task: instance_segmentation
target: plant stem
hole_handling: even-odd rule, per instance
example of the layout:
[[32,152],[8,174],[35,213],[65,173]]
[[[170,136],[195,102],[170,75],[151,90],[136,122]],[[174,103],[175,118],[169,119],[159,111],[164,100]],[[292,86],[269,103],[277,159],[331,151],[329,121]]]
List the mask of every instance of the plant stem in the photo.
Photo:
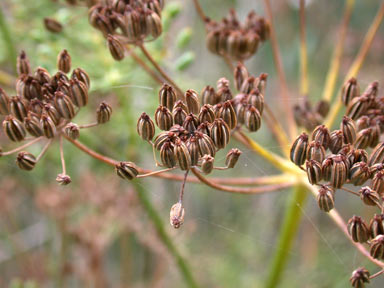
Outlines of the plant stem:
[[308,64],[307,55],[306,31],[305,12],[305,0],[300,0],[300,68],[301,74],[300,87],[300,91],[301,95],[306,96],[308,95],[308,72],[307,68]]
[[322,99],[329,102],[332,100],[332,96],[336,85],[336,80],[337,80],[342,56],[344,48],[344,44],[348,28],[350,18],[354,6],[355,0],[346,0],[345,9],[342,22],[340,26],[340,35],[338,36],[338,40],[334,51],[327,75],[323,93]]
[[167,233],[161,218],[158,213],[153,206],[148,196],[147,191],[144,190],[137,180],[132,182],[132,183],[137,193],[138,198],[148,214],[157,231],[158,235],[171,254],[174,258],[183,277],[187,286],[193,288],[199,286],[195,280],[185,259],[182,257],[174,243]]
[[276,251],[270,267],[268,277],[266,281],[265,287],[272,288],[277,286],[281,278],[285,265],[288,260],[288,255],[291,248],[297,232],[301,218],[301,210],[304,203],[308,195],[306,187],[302,184],[298,183],[293,192],[292,198],[287,209],[284,217],[284,221],[281,228]]
[[5,18],[5,16],[0,5],[0,32],[1,32],[3,36],[4,46],[7,48],[9,57],[12,62],[13,67],[14,71],[16,71],[16,67],[17,51],[12,38],[10,28]]
[[199,16],[204,23],[206,22],[208,18],[205,14],[199,2],[199,0],[193,0],[194,5]]
[[0,152],[0,157],[10,155],[26,148],[43,139],[43,137],[38,137],[23,145],[12,150],[4,152]]

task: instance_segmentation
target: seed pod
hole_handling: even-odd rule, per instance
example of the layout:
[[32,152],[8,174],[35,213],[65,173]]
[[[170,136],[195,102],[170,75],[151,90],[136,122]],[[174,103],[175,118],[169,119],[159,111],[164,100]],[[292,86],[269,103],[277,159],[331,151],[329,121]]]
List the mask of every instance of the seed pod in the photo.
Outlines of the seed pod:
[[358,97],[360,94],[360,88],[357,82],[356,78],[351,78],[343,85],[342,92],[342,101],[346,106],[350,103],[352,99]]
[[188,149],[191,160],[191,166],[195,166],[198,164],[199,156],[200,156],[199,149],[198,141],[196,137],[194,135],[187,140],[186,145]]
[[358,149],[364,149],[368,147],[372,141],[372,128],[367,128],[358,132],[356,140],[354,143],[354,146]]
[[371,120],[370,119],[368,116],[364,115],[365,116],[362,116],[356,120],[356,127],[357,131],[359,131],[363,129],[368,128],[370,125]]
[[9,103],[10,101],[8,96],[4,90],[0,87],[0,114],[2,115],[6,115],[10,114]]
[[309,143],[306,156],[307,160],[315,160],[321,163],[324,161],[325,155],[325,150],[321,143],[316,141],[313,141]]
[[242,100],[235,106],[237,121],[240,125],[245,123],[246,114],[250,106],[246,101]]
[[216,152],[215,145],[212,139],[207,135],[197,131],[195,131],[194,136],[196,137],[198,145],[200,155],[206,155],[206,154],[211,156],[214,157]]
[[209,32],[206,37],[206,45],[209,51],[215,54],[219,54],[220,56],[220,33],[221,35],[220,31],[214,30],[210,32]]
[[68,96],[61,92],[55,92],[55,101],[54,99],[55,106],[57,110],[64,119],[72,119],[75,115],[74,105],[73,104],[71,100]]
[[308,178],[309,183],[313,185],[314,185],[320,182],[322,178],[322,169],[321,165],[318,161],[314,160],[308,160],[310,161],[306,161],[306,170]]
[[264,96],[260,93],[258,89],[254,89],[249,93],[248,103],[253,106],[259,111],[260,115],[262,115],[264,108]]
[[26,74],[24,75],[29,75],[31,70],[29,60],[25,52],[26,51],[21,51],[17,59],[17,71],[19,75]]
[[[51,79],[50,85],[56,90],[60,82],[63,83],[68,83],[69,81],[69,79],[65,73],[61,71],[58,71]],[[51,91],[52,94],[55,91]]]
[[360,186],[364,184],[371,176],[371,173],[368,165],[364,162],[357,162],[350,168],[349,173],[349,178],[351,183],[356,186]]
[[379,235],[384,235],[384,214],[374,214],[374,217],[371,219],[369,228],[371,233],[371,238],[374,238],[378,236]]
[[331,132],[330,137],[329,149],[330,149],[332,153],[337,154],[340,149],[342,148],[343,144],[343,132],[340,130],[335,130]]
[[355,288],[364,288],[365,286],[364,282],[365,283],[369,283],[370,281],[370,272],[363,267],[361,268],[359,268],[353,271],[351,278],[350,277],[351,286]]
[[137,131],[139,135],[142,139],[146,141],[150,141],[153,139],[155,132],[155,127],[153,122],[148,115],[144,112],[143,112],[138,120],[137,125]]
[[53,33],[60,33],[63,29],[63,27],[61,23],[54,19],[53,18],[45,17],[44,20],[44,25],[47,30]]
[[223,102],[234,99],[231,91],[229,87],[223,87],[218,89],[216,94],[217,100],[215,100],[219,102]]
[[50,139],[50,138],[54,138],[56,132],[56,128],[54,123],[52,119],[45,113],[41,114],[40,125],[42,127],[44,136]]
[[370,254],[373,258],[378,259],[384,259],[384,235],[379,235],[372,239],[371,241]]
[[347,157],[347,161],[350,167],[351,167],[356,163],[360,162],[364,162],[367,163],[368,157],[368,155],[366,151],[362,149],[354,149],[349,152],[348,153],[346,157]]
[[73,123],[69,123],[65,126],[64,131],[64,133],[70,138],[74,140],[75,140],[79,137],[80,133],[80,130],[77,124]]
[[41,86],[37,80],[36,80],[31,76],[25,76],[24,85],[21,84],[23,82],[19,82],[22,86],[17,87],[17,91],[20,96],[25,98],[29,100],[37,98],[41,99]]
[[359,192],[361,200],[367,205],[372,206],[376,206],[379,202],[380,204],[380,198],[377,192],[369,187],[367,186],[363,187],[362,187]]
[[325,100],[320,100],[317,104],[315,108],[315,112],[316,112],[323,118],[324,118],[328,115],[330,107],[329,102]]
[[119,163],[115,165],[115,171],[119,177],[123,178],[121,179],[131,180],[135,178],[136,178],[139,173],[137,168],[135,164],[132,162],[119,162]]
[[337,189],[342,187],[345,182],[347,181],[348,171],[349,170],[347,165],[345,156],[341,155],[336,155],[332,157],[331,173],[330,178],[330,183],[333,187]]
[[197,117],[195,115],[191,114],[188,114],[183,123],[183,127],[190,133],[193,133],[197,128],[199,123]]
[[177,100],[174,105],[173,108],[173,110],[178,108],[182,108],[187,114],[189,113],[188,110],[188,108],[185,103],[181,100]]
[[188,149],[184,143],[179,139],[177,139],[176,143],[175,141],[174,151],[175,157],[178,164],[181,170],[189,170],[191,166],[191,157],[189,153]]
[[72,80],[76,79],[85,84],[87,89],[91,88],[90,87],[90,79],[87,73],[81,68],[77,68],[73,70],[71,78],[72,78]]
[[210,86],[206,86],[203,90],[201,94],[202,96],[202,104],[207,104],[214,105],[218,103],[219,102],[219,98],[217,96],[214,88]]
[[363,94],[368,96],[372,98],[375,98],[377,96],[378,90],[378,85],[379,85],[377,81],[373,81],[375,82],[370,83],[365,90]]
[[197,127],[197,128],[195,132],[200,132],[209,136],[210,136],[210,123],[206,121],[202,123]]
[[344,144],[340,150],[339,150],[338,154],[340,154],[346,156],[347,156],[347,154],[351,152],[353,149],[351,144]]
[[191,89],[190,89],[185,92],[185,97],[188,109],[190,113],[197,114],[199,113],[200,105],[197,92]]
[[343,116],[343,119],[340,126],[340,129],[343,133],[344,139],[344,143],[347,143],[352,144],[355,142],[356,138],[356,127],[354,121],[350,118],[346,116]]
[[361,217],[357,216],[353,216],[348,222],[348,231],[351,237],[354,242],[363,243],[367,242],[369,239],[370,232],[365,222]]
[[369,104],[370,98],[365,95],[363,95],[352,99],[347,108],[346,115],[352,119],[355,120],[359,118],[360,116],[364,115],[369,107],[370,102]]
[[240,92],[244,93],[245,94],[250,94],[252,90],[257,89],[257,88],[259,84],[260,79],[253,76],[249,76],[243,83],[241,87]]
[[384,142],[380,142],[382,143],[377,144],[373,151],[372,152],[370,156],[368,161],[368,165],[371,166],[374,164],[379,163],[383,163],[384,161]]
[[250,106],[247,111],[245,117],[245,125],[248,129],[251,132],[255,132],[260,129],[261,125],[261,116],[259,112],[255,107],[251,106]]
[[39,83],[40,85],[49,84],[51,81],[51,77],[47,70],[45,68],[39,67],[38,67],[35,72],[34,77]]
[[118,40],[118,38],[112,35],[108,35],[107,38],[107,42],[110,53],[114,59],[114,60],[119,61],[123,60],[125,56],[125,48],[122,43]]
[[173,109],[172,115],[174,124],[183,125],[184,122],[187,116],[187,114],[184,109],[180,107],[176,107],[178,108]]
[[71,183],[72,182],[70,176],[63,174],[58,174],[56,178],[56,182],[60,185],[65,186]]
[[55,125],[58,125],[60,121],[60,114],[57,110],[52,104],[48,103],[44,105],[43,113],[44,113],[51,118],[51,119]]
[[104,102],[101,102],[97,110],[96,111],[96,115],[97,123],[101,124],[105,123],[109,121],[112,113],[112,109],[110,105],[103,101]]
[[30,171],[34,168],[37,162],[35,156],[28,152],[24,151],[20,152],[19,152],[17,157],[16,162],[19,168],[23,170]]
[[181,202],[178,202],[171,207],[170,214],[170,225],[176,229],[180,228],[180,227],[184,222],[185,210]]
[[328,212],[334,208],[334,191],[332,187],[324,185],[321,185],[321,186],[316,197],[319,208],[323,211]]
[[27,118],[27,113],[28,113],[27,109],[27,105],[28,103],[18,96],[15,96],[11,98],[10,103],[10,110],[11,112],[18,120],[23,121],[26,116]]
[[230,129],[234,129],[237,125],[237,120],[236,113],[230,101],[226,101],[220,109],[218,114],[218,118],[222,118],[228,126]]
[[38,137],[43,136],[43,129],[41,128],[39,119],[35,113],[29,112],[27,117],[24,120],[25,129],[27,130],[29,134],[35,137]]
[[380,171],[384,170],[384,164],[382,163],[377,163],[373,165],[369,168],[370,172],[372,175]]
[[11,141],[16,142],[21,141],[25,138],[26,134],[26,132],[22,122],[17,119],[13,116],[11,115],[7,115],[9,116],[6,116],[3,122],[3,129],[5,133]]
[[57,64],[58,70],[59,70],[65,73],[69,73],[71,69],[71,57],[66,49],[63,49],[59,54],[57,60]]
[[[228,126],[225,122],[225,121],[220,118],[218,118],[213,122],[210,130],[210,134],[213,141],[216,147],[219,149],[226,148],[224,147],[228,144],[230,137],[230,130]],[[208,154],[206,153],[205,153],[201,155]]]
[[226,156],[226,160],[225,163],[227,168],[234,168],[239,158],[242,153],[239,149],[235,148],[233,148],[228,152]]
[[160,17],[154,12],[150,10],[148,10],[145,20],[147,21],[145,21],[148,31],[154,39],[155,39],[161,35],[162,31],[162,25]]
[[210,104],[206,104],[201,107],[200,112],[198,116],[198,120],[200,124],[201,123],[207,122],[212,123],[215,119],[215,115],[211,105]]
[[77,79],[71,79],[70,82],[70,92],[69,94],[71,97],[73,104],[77,106],[78,107],[82,107],[88,104],[88,89],[85,83]]
[[373,148],[379,143],[381,131],[380,126],[377,124],[371,127],[372,131],[371,136],[371,141],[369,145],[369,147]]
[[240,62],[239,62],[234,71],[235,86],[237,90],[241,90],[240,89],[245,79],[247,79],[249,76],[247,68]]
[[173,124],[172,114],[170,113],[169,109],[164,106],[159,106],[156,111],[155,114],[155,121],[157,126],[162,130],[169,130]]
[[308,144],[308,136],[304,131],[302,134],[297,137],[292,146],[290,152],[290,159],[295,165],[299,166],[303,165],[306,159],[307,150]]
[[167,84],[163,84],[163,85],[159,92],[159,105],[167,107],[171,112],[173,108],[176,101],[176,94],[172,86],[171,86]]
[[384,194],[384,172],[383,170],[381,171],[376,172],[372,180],[372,185],[371,183],[372,189],[374,189],[379,195],[383,196]]
[[330,181],[332,172],[332,167],[333,161],[331,157],[332,156],[328,156],[322,163],[322,175],[324,180],[326,181]]
[[325,149],[329,149],[328,148],[330,141],[330,134],[328,128],[324,125],[320,125],[316,127],[312,134],[312,140],[314,140],[320,142]]
[[174,153],[174,146],[172,142],[171,141],[167,141],[161,146],[160,153],[160,157],[162,164],[166,167],[171,168],[176,166],[176,159]]

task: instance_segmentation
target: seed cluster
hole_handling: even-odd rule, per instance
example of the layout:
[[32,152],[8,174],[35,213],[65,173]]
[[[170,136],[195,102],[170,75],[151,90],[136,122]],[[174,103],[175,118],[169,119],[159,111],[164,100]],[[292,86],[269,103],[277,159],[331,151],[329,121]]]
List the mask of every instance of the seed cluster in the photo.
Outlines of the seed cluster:
[[303,127],[310,132],[323,122],[329,111],[329,104],[326,100],[321,100],[315,104],[314,108],[306,97],[304,97],[303,101],[299,104],[298,104],[293,107],[294,111],[294,115],[295,121],[298,127]]
[[206,19],[206,23],[207,35],[206,40],[208,49],[215,54],[227,57],[236,60],[246,60],[256,53],[259,43],[265,41],[269,38],[270,30],[269,24],[263,17],[259,17],[253,10],[249,13],[244,24],[241,24],[234,9],[231,9],[227,17],[223,18],[221,22],[217,22],[210,19]]
[[[334,208],[335,193],[337,189],[343,189],[359,196],[363,204],[380,208],[382,214],[375,214],[368,225],[360,216],[353,216],[348,222],[348,230],[354,242],[369,243],[371,256],[378,259],[384,259],[384,208],[383,204],[384,190],[384,142],[380,142],[380,136],[384,132],[383,117],[384,113],[383,98],[378,96],[378,82],[371,83],[361,95],[356,79],[350,79],[344,86],[342,90],[342,101],[347,106],[347,110],[340,124],[340,129],[330,132],[325,125],[319,125],[312,132],[311,138],[305,132],[298,136],[293,145],[290,152],[290,160],[306,171],[310,184],[320,186],[317,198],[320,209],[327,212]],[[351,184],[359,187],[359,192],[354,192],[344,187],[345,184]],[[357,273],[350,280],[355,283],[358,275],[363,277],[364,273]],[[374,148],[370,152],[369,148]]]

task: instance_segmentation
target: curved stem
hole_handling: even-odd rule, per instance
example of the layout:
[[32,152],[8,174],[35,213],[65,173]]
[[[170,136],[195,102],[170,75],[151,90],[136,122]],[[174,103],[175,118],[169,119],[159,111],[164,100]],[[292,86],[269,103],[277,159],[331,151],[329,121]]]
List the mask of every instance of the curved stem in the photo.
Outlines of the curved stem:
[[277,286],[281,278],[285,265],[288,260],[288,255],[291,248],[297,232],[301,218],[302,213],[301,210],[304,204],[308,194],[305,186],[299,183],[294,189],[294,192],[286,210],[278,241],[277,248],[269,269],[268,277],[265,283],[265,287],[272,288]]
[[[358,53],[345,78],[345,82],[352,77],[356,77],[365,59],[380,25],[383,19],[384,15],[384,3],[382,3],[379,10],[372,23],[365,37]],[[331,106],[332,107],[328,116],[325,122],[325,125],[330,128],[336,119],[338,113],[343,105],[340,96],[337,100],[336,104]]]
[[370,276],[370,279],[373,279],[379,276],[384,273],[384,269],[381,270],[374,274]]
[[36,158],[36,163],[40,161],[41,159],[45,154],[49,148],[51,144],[53,141],[53,139],[49,139],[49,140],[43,148],[39,155]]
[[345,9],[342,22],[340,26],[340,33],[337,38],[338,40],[334,50],[332,58],[327,75],[323,93],[322,99],[329,102],[332,100],[332,96],[336,85],[336,81],[338,77],[341,59],[343,54],[345,38],[348,30],[348,26],[349,22],[352,12],[354,6],[355,0],[346,0]]
[[44,138],[42,137],[38,137],[23,145],[14,149],[9,151],[3,152],[0,151],[0,157],[10,155],[26,148],[32,145],[37,142],[41,141]]

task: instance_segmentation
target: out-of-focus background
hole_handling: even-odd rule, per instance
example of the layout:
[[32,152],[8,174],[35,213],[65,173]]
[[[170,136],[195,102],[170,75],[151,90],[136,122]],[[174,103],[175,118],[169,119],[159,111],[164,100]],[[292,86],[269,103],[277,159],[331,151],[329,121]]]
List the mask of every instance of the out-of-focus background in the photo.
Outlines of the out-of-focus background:
[[[138,181],[140,189],[133,190],[131,184],[118,178],[110,167],[87,156],[67,142],[64,146],[68,172],[73,182],[65,187],[58,186],[55,179],[61,168],[58,144],[54,145],[32,172],[19,171],[13,156],[0,158],[0,287],[47,287],[88,287],[96,279],[110,287],[181,287],[185,285],[173,258],[163,244],[139,202],[136,193],[147,193],[161,217],[166,231],[189,263],[193,274],[202,287],[262,287],[267,274],[267,267],[276,249],[276,240],[291,190],[251,196],[236,195],[215,190],[203,185],[187,183],[184,204],[186,211],[185,222],[181,229],[175,230],[169,224],[169,209],[177,200],[181,183],[149,178]],[[87,8],[69,6],[63,1],[35,0],[2,0],[0,5],[17,50],[25,50],[33,67],[41,66],[55,72],[57,55],[64,47],[71,54],[73,67],[82,67],[88,72],[92,82],[89,107],[83,109],[75,120],[78,125],[93,122],[97,105],[105,99],[114,108],[110,123],[81,132],[80,140],[95,150],[119,160],[134,160],[140,167],[155,169],[151,147],[142,141],[136,133],[136,122],[143,110],[152,116],[157,105],[157,93],[159,86],[128,57],[120,62],[115,62],[109,53],[103,36],[88,24]],[[359,254],[345,236],[317,206],[312,196],[302,209],[304,216],[280,287],[348,287],[350,274],[356,267],[365,266],[373,273],[377,269]],[[201,90],[206,85],[214,85],[219,78],[233,76],[222,59],[208,52],[205,45],[205,29],[190,0],[167,1],[163,19],[166,32],[148,47],[152,54],[183,89]],[[310,98],[319,100],[341,20],[344,1],[307,1],[307,33],[309,60]],[[272,1],[276,29],[293,103],[299,101],[298,85],[299,73],[299,37],[298,0]],[[344,76],[376,12],[380,1],[357,1],[352,17],[339,79]],[[253,74],[269,73],[266,100],[278,116],[288,106],[278,100],[279,86],[273,63],[271,46],[268,40],[246,64]],[[216,177],[254,177],[278,173],[270,165],[232,139],[230,145],[244,151],[235,170],[213,172]],[[359,76],[359,81],[363,87],[375,79],[384,84],[384,27],[379,31]],[[205,13],[217,21],[225,16],[230,8],[235,8],[242,20],[251,9],[264,16],[263,1],[200,0]],[[11,95],[15,94],[14,85],[6,85],[8,74],[16,77],[14,64],[3,36],[0,40],[0,85]],[[369,207],[362,206],[357,198],[340,193],[336,197],[336,206],[346,220],[354,214],[372,215]],[[264,124],[261,130],[251,135],[271,151],[281,153]],[[64,25],[63,33],[53,34],[44,28],[43,17],[53,17]],[[5,152],[14,147],[0,131],[0,145]],[[384,280],[379,278],[372,281],[371,287],[383,287]],[[28,150],[36,154],[43,148],[36,144]],[[224,162],[226,149],[215,158]]]

